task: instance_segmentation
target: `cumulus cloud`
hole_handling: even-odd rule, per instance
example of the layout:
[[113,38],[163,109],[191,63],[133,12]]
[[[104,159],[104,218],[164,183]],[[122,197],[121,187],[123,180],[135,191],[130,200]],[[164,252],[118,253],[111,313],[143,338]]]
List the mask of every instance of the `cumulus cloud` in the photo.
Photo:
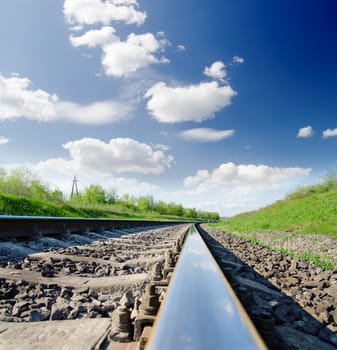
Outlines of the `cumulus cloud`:
[[71,141],[63,145],[63,148],[69,151],[70,159],[60,158],[53,158],[40,163],[39,167],[50,167],[66,169],[70,172],[85,172],[109,174],[123,173],[160,174],[168,167],[170,167],[173,157],[166,154],[162,147],[157,148],[130,138],[118,138],[112,139],[107,143],[101,140],[93,138],[84,138],[79,140]]
[[6,78],[0,75],[0,120],[22,117],[44,121],[52,120],[56,117],[55,104],[58,98],[54,95],[40,89],[34,90],[30,90],[31,81],[27,78],[22,78],[15,76],[6,79]]
[[192,129],[186,130],[180,133],[181,137],[182,137],[187,140],[195,141],[200,142],[216,142],[226,138],[228,138],[234,135],[235,131],[236,130],[229,129],[231,130],[218,130],[207,128],[196,128]]
[[297,138],[305,138],[313,136],[314,132],[313,134],[313,128],[310,126],[305,126],[307,127],[300,128],[297,135]]
[[155,54],[162,51],[167,42],[165,39],[158,40],[152,33],[149,33],[138,35],[131,33],[128,37],[126,41],[118,41],[107,44],[102,47],[103,51],[102,63],[105,69],[106,74],[109,75],[118,77],[127,76],[132,73],[143,67],[145,67],[151,64],[168,63],[168,59],[164,57],[157,57]]
[[6,78],[0,75],[0,120],[23,118],[45,122],[63,120],[79,123],[90,124],[100,124],[118,121],[126,118],[133,110],[132,104],[121,101],[107,100],[109,101],[100,101],[85,105],[81,105],[73,102],[60,100],[57,95],[45,91],[40,89],[35,90],[30,88],[32,82],[27,78],[21,78],[17,76]]
[[120,39],[113,33],[115,33],[115,29],[113,27],[109,26],[105,26],[100,29],[96,30],[91,30],[87,32],[81,36],[75,36],[71,35],[70,40],[71,44],[75,47],[80,46],[85,46],[92,47],[101,46],[106,44],[110,42],[118,41]]
[[216,81],[210,82],[202,82],[197,85],[191,85],[180,87],[170,87],[162,82],[157,83],[148,90],[143,98],[149,98],[147,104],[147,108],[150,113],[157,121],[165,123],[172,123],[189,121],[200,122],[212,118],[215,112],[219,111],[230,104],[232,98],[237,93],[228,85],[222,86]]
[[323,138],[333,137],[337,136],[337,128],[333,129],[329,129],[331,128],[327,129],[322,132]]
[[135,10],[138,6],[138,1],[134,0],[65,0],[64,5],[64,15],[66,19],[71,26],[70,29],[76,31],[80,29],[84,29],[89,25],[100,23],[104,25],[102,28],[89,30],[82,35],[70,35],[69,39],[72,45],[76,47],[81,46],[86,46],[90,48],[99,47],[102,51],[102,57],[101,62],[106,75],[117,77],[126,77],[135,72],[141,68],[154,64],[164,64],[170,62],[167,58],[160,54],[165,47],[172,44],[165,37],[165,32],[139,34],[131,33],[127,36],[126,40],[122,40],[117,34],[111,23],[115,21],[122,21],[127,24],[135,23],[139,25],[145,21],[146,13]]
[[65,0],[63,10],[64,15],[68,23],[75,25],[91,25],[101,23],[106,25],[114,21],[120,21],[129,24],[136,24],[138,25],[143,24],[146,18],[146,12],[139,11],[136,9],[138,6],[138,1],[134,0]]
[[223,216],[230,216],[238,213],[257,209],[272,203],[283,198],[285,194],[290,192],[297,188],[299,184],[303,185],[309,178],[312,170],[308,168],[292,167],[276,167],[260,164],[235,164],[231,162],[226,162],[213,169],[205,169],[196,171],[194,175],[184,178],[184,190],[175,192],[176,197],[185,198],[185,206],[189,202],[195,207],[218,212]]
[[244,58],[238,56],[234,56],[233,59],[233,63],[241,64],[244,63]]
[[277,187],[286,182],[309,176],[311,169],[307,168],[292,167],[286,168],[272,167],[265,165],[256,165],[252,164],[244,165],[237,165],[231,162],[221,164],[218,168],[211,171],[205,170],[199,170],[196,175],[185,178],[184,185],[188,188],[194,187],[207,188],[207,186],[219,188],[230,187],[243,188],[247,189],[249,186],[252,191],[257,191],[257,186],[261,186],[261,189],[268,190],[273,186]]
[[221,80],[226,77],[227,73],[225,69],[225,64],[221,61],[216,61],[209,67],[205,67],[204,72],[205,75],[214,79],[218,79]]
[[0,136],[0,145],[7,144],[10,140],[10,139],[3,136]]

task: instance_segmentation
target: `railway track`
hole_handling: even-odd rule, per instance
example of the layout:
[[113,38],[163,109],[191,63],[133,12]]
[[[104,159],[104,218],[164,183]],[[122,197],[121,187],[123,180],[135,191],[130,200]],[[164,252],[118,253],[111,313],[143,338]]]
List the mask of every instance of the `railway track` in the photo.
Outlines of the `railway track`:
[[[196,248],[185,246],[181,255],[180,251],[191,224],[119,220],[78,220],[22,218],[4,218],[0,225],[0,349],[70,349],[125,350],[144,349],[147,343],[148,349],[231,349],[235,348],[250,349],[263,349],[264,345],[224,278],[212,256],[206,263]],[[244,279],[239,287],[231,275],[239,265],[229,260],[224,266],[221,262],[219,247],[205,231],[201,230],[203,238],[234,287],[235,291],[245,306],[268,347],[278,349],[286,343],[276,343],[275,322],[271,315],[253,306],[260,301],[251,301],[252,297],[258,298],[262,295],[254,292],[259,288],[262,294],[268,291],[275,300],[279,294],[276,290],[256,281],[250,284]],[[196,259],[193,264],[200,267],[198,271],[189,271],[182,276],[177,273],[186,259],[184,251],[193,252]],[[208,279],[213,273],[220,278],[215,282]],[[246,340],[242,334],[248,334],[248,341],[243,347],[238,345]],[[185,343],[178,342],[178,329]],[[204,285],[203,294],[194,293]],[[155,316],[161,303],[159,316]],[[235,324],[243,325],[243,331]],[[298,349],[289,345],[286,349]],[[181,312],[173,315],[172,310]],[[212,294],[215,290],[219,291],[217,295]],[[324,349],[330,350],[329,343]],[[180,254],[179,263],[174,268]],[[190,276],[198,277],[191,281]]]
[[75,220],[55,218],[1,218],[0,223],[0,349],[101,349],[110,347],[125,349],[133,343],[117,343],[121,340],[130,342],[133,338],[133,331],[131,325],[127,329],[128,336],[123,340],[118,328],[123,326],[119,319],[123,314],[124,309],[134,308],[134,314],[138,312],[138,306],[145,293],[148,282],[162,271],[167,253],[173,250],[180,238],[186,231],[190,224],[119,220]]

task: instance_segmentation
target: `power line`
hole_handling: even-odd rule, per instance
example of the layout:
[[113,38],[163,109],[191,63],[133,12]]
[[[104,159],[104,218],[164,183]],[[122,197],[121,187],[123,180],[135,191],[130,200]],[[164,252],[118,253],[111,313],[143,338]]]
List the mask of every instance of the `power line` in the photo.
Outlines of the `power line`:
[[79,185],[77,185],[79,181],[77,179],[75,175],[72,183],[71,199],[72,198],[75,196],[77,199],[79,195],[78,186]]

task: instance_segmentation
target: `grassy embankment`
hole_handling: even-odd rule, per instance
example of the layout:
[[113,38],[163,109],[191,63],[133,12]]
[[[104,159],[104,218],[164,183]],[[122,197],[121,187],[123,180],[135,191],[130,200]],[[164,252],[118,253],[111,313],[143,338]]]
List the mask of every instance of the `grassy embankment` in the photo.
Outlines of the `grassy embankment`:
[[161,200],[156,200],[150,195],[143,195],[138,197],[128,194],[118,195],[116,187],[106,189],[99,185],[91,184],[79,192],[77,186],[75,193],[69,197],[63,193],[58,189],[53,189],[46,183],[35,176],[30,170],[23,168],[18,168],[8,172],[0,167],[0,215],[46,216],[77,217],[141,219],[154,220],[193,221],[197,220],[210,221],[219,220],[219,214],[215,212],[209,212],[198,210],[194,208],[185,208],[180,204],[172,202],[165,203]]
[[8,194],[0,194],[0,215],[21,216],[36,216],[59,217],[70,217],[93,218],[111,218],[134,219],[173,221],[190,221],[191,219],[167,215],[160,215],[154,212],[138,213],[117,206],[115,207],[108,205],[82,205],[75,203],[59,203],[59,204]]
[[337,177],[330,177],[320,184],[301,188],[297,191],[287,196],[287,198],[259,210],[241,214],[215,224],[210,225],[219,230],[242,238],[292,256],[297,256],[324,268],[328,269],[332,269],[336,268],[337,234]]

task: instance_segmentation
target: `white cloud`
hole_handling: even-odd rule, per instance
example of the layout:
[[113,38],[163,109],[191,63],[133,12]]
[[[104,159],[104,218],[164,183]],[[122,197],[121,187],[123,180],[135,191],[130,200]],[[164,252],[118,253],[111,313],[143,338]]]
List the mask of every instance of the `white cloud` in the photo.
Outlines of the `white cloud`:
[[177,50],[181,52],[181,51],[185,51],[186,49],[186,47],[185,46],[180,44],[181,45],[177,45]]
[[131,112],[133,111],[133,107],[131,103],[127,103],[116,101],[110,100],[112,101],[102,101],[96,102],[86,105],[82,105],[72,102],[60,101],[56,103],[56,109],[59,120],[64,120],[82,124],[105,124],[122,120],[126,119]]
[[105,26],[100,29],[96,30],[91,30],[87,32],[81,36],[75,36],[71,35],[70,40],[71,44],[75,47],[84,45],[90,47],[92,47],[101,46],[111,42],[118,41],[119,41],[119,39],[115,34],[114,36],[115,30],[113,27],[109,26]]
[[112,100],[104,101],[100,101],[85,105],[81,105],[73,102],[60,100],[56,95],[40,89],[34,90],[30,89],[31,81],[27,78],[16,77],[6,78],[0,75],[0,120],[23,118],[40,121],[54,121],[63,120],[77,123],[90,124],[100,124],[118,121],[127,118],[129,114],[133,111],[133,104],[122,101],[116,101]]
[[238,56],[234,56],[233,59],[233,63],[241,64],[244,63],[244,58]]
[[39,163],[39,167],[48,168],[60,168],[69,173],[87,172],[105,174],[130,173],[150,174],[148,173],[158,174],[162,173],[167,167],[170,167],[173,157],[165,153],[162,148],[158,150],[149,145],[130,138],[118,138],[112,139],[107,143],[98,139],[90,138],[84,138],[79,140],[71,141],[63,145],[64,149],[69,150],[70,159],[60,158],[53,158],[43,162]]
[[73,31],[78,32],[83,30],[83,26],[82,25],[78,25],[76,26],[70,27],[70,30]]
[[234,135],[235,131],[231,129],[229,130],[218,130],[207,128],[194,128],[196,129],[192,129],[186,130],[180,133],[180,134],[184,139],[201,142],[216,142],[226,138],[228,138]]
[[154,118],[160,122],[167,123],[172,123],[190,121],[200,122],[212,118],[215,112],[219,111],[231,103],[231,98],[237,94],[229,85],[222,86],[216,81],[210,82],[202,82],[197,85],[192,85],[180,87],[168,87],[165,83],[160,82],[151,87],[144,96],[144,98],[149,98],[147,105],[148,110]]
[[201,183],[208,180],[210,175],[208,171],[209,170],[198,170],[195,176],[190,176],[184,179],[184,186],[188,187],[189,188],[195,187]]
[[313,128],[311,126],[308,126],[301,128],[298,130],[297,137],[300,138],[304,138],[311,137],[313,134]]
[[307,127],[300,128],[297,135],[297,138],[305,138],[313,136],[314,132],[313,133],[313,128],[311,126],[307,126]]
[[37,120],[46,121],[52,120],[56,117],[55,104],[57,100],[57,96],[42,90],[34,90],[28,89],[32,82],[27,78],[21,78],[16,76],[5,79],[7,78],[0,75],[0,120],[3,120],[15,118],[24,117]]
[[134,0],[64,0],[64,15],[68,23],[72,25],[69,29],[78,31],[89,25],[100,23],[104,24],[103,28],[90,30],[81,35],[70,35],[69,40],[73,46],[86,46],[90,48],[99,47],[102,51],[102,57],[101,61],[106,75],[117,77],[126,77],[142,68],[146,67],[153,64],[162,64],[169,63],[169,60],[161,54],[166,46],[172,45],[165,37],[165,33],[160,31],[155,34],[150,33],[140,34],[130,33],[125,40],[121,40],[120,36],[117,35],[115,30],[110,24],[115,21],[122,21],[128,24],[135,23],[139,25],[145,21],[146,13],[137,11],[138,1]]
[[175,198],[184,198],[183,202],[185,206],[193,206],[202,210],[217,211],[223,216],[230,216],[238,213],[257,209],[269,204],[284,197],[285,194],[297,188],[299,184],[303,185],[311,173],[311,169],[295,167],[282,168],[263,165],[245,164],[239,165],[229,162],[222,164],[213,170],[198,170],[195,175],[186,177],[184,181],[184,185],[185,189],[175,193]]
[[216,61],[209,67],[205,67],[204,72],[205,75],[214,79],[218,79],[221,80],[226,77],[227,73],[225,69],[225,64],[221,61]]
[[333,137],[337,136],[337,128],[333,129],[329,129],[325,130],[322,132],[323,138]]
[[159,144],[155,144],[157,145],[152,145],[154,149],[164,151],[162,152],[166,152],[170,150],[170,146],[169,148],[167,145]]
[[63,12],[66,19],[70,24],[77,24],[81,25],[85,24],[90,25],[101,23],[106,25],[114,21],[121,21],[127,24],[136,24],[138,25],[143,24],[146,18],[146,12],[137,11],[138,2],[134,0],[69,0],[65,0],[64,5]]
[[166,63],[170,61],[164,57],[159,58],[154,55],[162,50],[167,43],[165,39],[158,40],[152,33],[149,33],[138,35],[131,33],[128,37],[126,41],[118,41],[107,44],[102,47],[103,51],[102,63],[105,69],[106,74],[109,75],[118,77],[127,76],[141,68],[145,67],[151,64]]
[[262,186],[261,189],[265,191],[270,190],[271,186],[279,187],[282,183],[309,176],[311,169],[295,167],[286,168],[272,167],[265,165],[256,165],[252,164],[244,165],[236,165],[231,162],[221,164],[218,168],[217,168],[210,172],[206,170],[199,170],[196,175],[187,177],[184,181],[184,185],[187,187],[205,187],[210,186],[221,187],[222,189],[227,186],[231,187],[235,186],[237,190],[241,188],[245,190],[250,188],[251,191],[257,191],[257,186]]
[[0,136],[0,145],[7,144],[10,140],[10,139],[3,136]]

